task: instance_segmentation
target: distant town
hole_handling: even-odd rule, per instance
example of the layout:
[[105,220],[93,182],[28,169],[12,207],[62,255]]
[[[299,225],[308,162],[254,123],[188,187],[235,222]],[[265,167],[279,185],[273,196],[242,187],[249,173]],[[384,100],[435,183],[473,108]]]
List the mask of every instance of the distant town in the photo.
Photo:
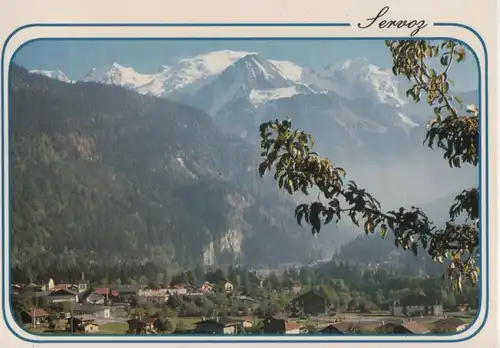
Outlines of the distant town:
[[80,280],[73,284],[57,283],[52,279],[45,283],[12,284],[12,304],[18,320],[26,330],[40,334],[68,333],[79,334],[145,334],[152,335],[175,334],[201,334],[205,335],[222,334],[234,335],[243,334],[321,334],[332,335],[355,334],[414,334],[458,332],[465,329],[474,318],[477,310],[470,304],[457,304],[455,308],[447,308],[420,289],[402,289],[390,292],[391,296],[385,298],[380,294],[376,304],[363,299],[360,290],[348,289],[347,282],[340,280],[329,281],[327,285],[313,284],[299,269],[271,270],[250,270],[240,267],[231,270],[233,281],[220,268],[207,274],[211,281],[202,279],[191,284],[187,280],[194,277],[193,272],[184,272],[172,278],[170,284],[116,284],[104,286],[97,286],[86,280],[82,272]]

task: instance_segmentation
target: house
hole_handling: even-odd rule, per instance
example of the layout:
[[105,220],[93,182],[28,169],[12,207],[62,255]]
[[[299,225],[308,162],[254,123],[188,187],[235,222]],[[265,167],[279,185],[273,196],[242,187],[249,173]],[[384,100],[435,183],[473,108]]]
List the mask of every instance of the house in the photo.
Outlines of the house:
[[98,319],[106,319],[111,318],[111,311],[109,307],[106,306],[96,305],[80,304],[76,304],[71,307],[73,315],[77,316],[88,315]]
[[34,326],[38,325],[46,321],[50,314],[43,309],[39,308],[31,308],[29,311],[25,311],[21,312],[21,319],[23,323],[30,323]]
[[54,290],[48,294],[49,301],[52,303],[59,303],[66,302],[73,303],[77,302],[78,298],[78,296],[76,292],[72,291],[67,288],[60,288],[62,289],[58,289]]
[[198,283],[197,282],[196,288],[198,291],[203,293],[212,292],[213,289],[213,285],[210,283],[206,281],[202,281]]
[[132,302],[133,299],[136,299],[138,291],[142,288],[141,287],[136,285],[127,285],[119,287],[118,287],[112,290],[113,300],[116,302],[124,303],[128,303]]
[[106,299],[104,300],[108,300],[110,295],[110,289],[108,288],[96,288],[93,290],[93,294],[95,294],[103,296]]
[[422,324],[416,321],[413,321],[413,320],[394,326],[393,331],[394,334],[406,334],[404,335],[413,334],[426,334],[430,333],[430,330]]
[[85,303],[93,305],[103,305],[105,302],[105,297],[101,295],[94,293],[92,293],[85,298]]
[[170,294],[168,289],[149,289],[147,290],[139,290],[137,294],[137,297],[138,301],[142,302],[146,302],[163,303],[167,302]]
[[150,332],[154,332],[155,330],[156,318],[149,317],[145,317],[143,318],[133,318],[128,320],[127,323],[129,327],[127,333],[137,333],[137,334]]
[[248,325],[248,321],[244,320],[237,320],[225,317],[203,320],[195,323],[196,328],[195,329],[195,333],[214,334],[236,334],[244,332],[245,324]]
[[224,284],[224,289],[226,292],[230,292],[234,290],[234,286],[233,283],[227,280],[226,280]]
[[406,289],[395,295],[387,301],[392,302],[392,306],[390,308],[391,315],[397,317],[411,317],[428,315],[437,316],[443,316],[443,307],[439,304],[430,304],[426,294],[422,291],[413,291]]
[[72,333],[77,332],[85,332],[85,326],[91,324],[95,324],[96,320],[96,318],[92,316],[88,315],[83,315],[79,316],[72,316],[67,319],[66,330]]
[[354,323],[350,322],[341,322],[337,323],[334,323],[330,324],[318,332],[318,333],[331,335],[332,334],[349,334],[358,333],[360,330],[360,326]]
[[329,307],[328,302],[325,296],[315,290],[311,290],[295,298],[291,302],[292,308],[295,313],[305,314],[310,315],[316,316],[321,315],[325,315],[329,313]]
[[289,321],[287,317],[273,316],[265,319],[263,323],[263,330],[265,333],[282,334],[296,334],[300,333],[300,324]]
[[58,290],[69,289],[73,287],[71,284],[59,283],[61,284],[57,284],[53,285],[50,291],[54,291]]
[[83,332],[86,333],[95,333],[99,332],[99,324],[95,323],[84,323],[83,326]]
[[80,280],[76,285],[74,285],[76,291],[80,292],[84,292],[88,290],[90,286],[89,287],[89,282],[84,280]]
[[184,285],[185,284],[177,284],[173,286],[171,286],[168,290],[168,292],[172,295],[179,294],[179,295],[183,294],[187,294],[188,291],[187,290]]
[[433,323],[434,329],[435,331],[441,333],[450,333],[454,332],[454,333],[462,331],[466,329],[468,325],[467,323],[458,318],[454,317],[449,317],[437,321]]

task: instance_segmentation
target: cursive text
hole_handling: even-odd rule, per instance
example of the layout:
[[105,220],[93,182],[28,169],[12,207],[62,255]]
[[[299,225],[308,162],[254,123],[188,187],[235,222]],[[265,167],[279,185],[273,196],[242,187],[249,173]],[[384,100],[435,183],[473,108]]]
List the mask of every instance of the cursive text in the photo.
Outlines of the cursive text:
[[389,6],[385,6],[380,10],[376,16],[367,19],[367,24],[362,26],[362,23],[358,23],[358,28],[363,29],[369,28],[373,25],[378,22],[378,28],[383,29],[393,27],[400,29],[404,28],[413,29],[410,33],[410,36],[415,36],[419,31],[427,26],[427,23],[423,20],[409,20],[411,21],[403,20],[382,20],[382,17],[384,17],[390,9]]

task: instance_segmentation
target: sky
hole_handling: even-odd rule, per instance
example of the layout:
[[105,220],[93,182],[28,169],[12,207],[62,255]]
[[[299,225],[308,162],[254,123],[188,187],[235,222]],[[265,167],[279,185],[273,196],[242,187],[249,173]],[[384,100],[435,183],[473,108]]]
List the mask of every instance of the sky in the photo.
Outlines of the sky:
[[[56,40],[41,40],[29,43],[20,49],[13,60],[28,69],[61,70],[71,79],[80,79],[92,69],[102,67],[115,62],[125,66],[130,66],[140,73],[154,73],[163,65],[172,65],[180,59],[212,51],[226,49],[256,52],[268,59],[292,61],[297,64],[319,70],[329,65],[357,57],[366,57],[370,62],[383,68],[390,68],[392,60],[383,40],[167,40],[91,40],[60,39]],[[469,55],[470,59],[456,67],[452,74],[456,90],[465,91],[477,89],[478,77],[475,59]]]

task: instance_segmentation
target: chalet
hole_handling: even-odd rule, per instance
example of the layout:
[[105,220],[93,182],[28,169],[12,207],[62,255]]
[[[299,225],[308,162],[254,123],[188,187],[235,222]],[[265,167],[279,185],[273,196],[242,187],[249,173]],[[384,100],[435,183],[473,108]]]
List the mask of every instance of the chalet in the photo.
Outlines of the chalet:
[[92,323],[84,323],[83,326],[83,332],[86,333],[95,333],[99,332],[99,324],[98,324],[94,322]]
[[93,305],[102,305],[104,304],[106,300],[104,296],[99,294],[96,294],[95,292],[93,293],[92,293],[85,298],[85,303]]
[[437,321],[433,323],[434,329],[434,331],[441,333],[454,333],[462,331],[467,328],[468,324],[460,319],[458,318],[453,317],[449,317]]
[[187,290],[184,285],[185,284],[177,284],[173,286],[171,286],[168,290],[168,291],[170,295],[179,294],[187,294],[188,291]]
[[394,326],[393,331],[394,334],[403,334],[407,335],[418,334],[426,334],[430,333],[430,330],[422,324],[416,321],[413,321],[413,320]]
[[84,292],[88,290],[90,286],[88,281],[82,280],[81,280],[75,285],[74,286],[79,293],[82,292]]
[[127,333],[134,333],[138,334],[143,333],[154,332],[157,319],[155,318],[150,317],[146,317],[144,318],[133,318],[128,320],[127,323],[129,327]]
[[195,323],[196,326],[195,331],[196,333],[213,334],[236,334],[244,332],[244,328],[251,328],[251,322],[244,320],[240,320],[224,317],[206,320]]
[[116,289],[112,289],[116,291],[117,292],[112,293],[114,301],[117,302],[122,302],[129,303],[134,299],[136,299],[138,291],[142,288],[141,287],[136,285],[127,285],[125,286],[117,287]]
[[311,315],[316,316],[325,314],[325,315],[329,313],[329,306],[326,297],[317,291],[311,290],[293,299],[291,303],[293,310],[296,313]]
[[104,300],[108,300],[108,299],[110,295],[110,289],[108,288],[95,288],[92,293],[95,294],[102,296],[106,299]]
[[56,284],[51,287],[53,288],[50,288],[50,291],[62,290],[74,288],[75,287],[71,284],[59,283],[61,284]]
[[226,292],[230,292],[234,290],[234,286],[232,282],[226,280],[224,284],[224,289]]
[[336,323],[330,324],[318,332],[318,333],[331,335],[340,334],[348,334],[359,333],[360,329],[360,326],[354,323],[348,322],[338,322],[340,323]]
[[72,333],[79,332],[85,332],[85,326],[91,324],[96,324],[96,318],[92,316],[86,315],[82,315],[80,316],[72,316],[67,319],[66,330]]
[[49,301],[52,303],[59,303],[66,302],[73,303],[77,302],[78,298],[78,297],[77,293],[68,289],[56,289],[58,290],[54,290],[48,294]]
[[71,309],[73,315],[78,316],[86,315],[91,316],[98,319],[106,319],[111,318],[111,311],[109,307],[105,306],[98,305],[78,304],[74,304]]
[[435,316],[443,316],[443,307],[439,304],[431,304],[425,293],[422,291],[412,291],[408,289],[405,289],[396,294],[391,299],[387,300],[392,303],[390,310],[392,316],[399,317],[410,317],[430,315]]
[[203,293],[212,292],[213,289],[213,285],[210,283],[206,281],[202,281],[198,283],[197,282],[196,288],[198,291]]
[[138,301],[142,302],[146,302],[163,303],[167,302],[170,294],[168,289],[149,289],[147,290],[139,290],[137,294],[137,297]]
[[300,324],[295,323],[288,320],[288,318],[279,316],[273,316],[265,319],[263,323],[263,330],[265,333],[282,334],[296,334],[300,333]]
[[23,323],[30,323],[36,326],[46,321],[49,316],[49,312],[48,314],[44,309],[38,308],[32,308],[28,311],[25,311],[21,312],[21,319]]

